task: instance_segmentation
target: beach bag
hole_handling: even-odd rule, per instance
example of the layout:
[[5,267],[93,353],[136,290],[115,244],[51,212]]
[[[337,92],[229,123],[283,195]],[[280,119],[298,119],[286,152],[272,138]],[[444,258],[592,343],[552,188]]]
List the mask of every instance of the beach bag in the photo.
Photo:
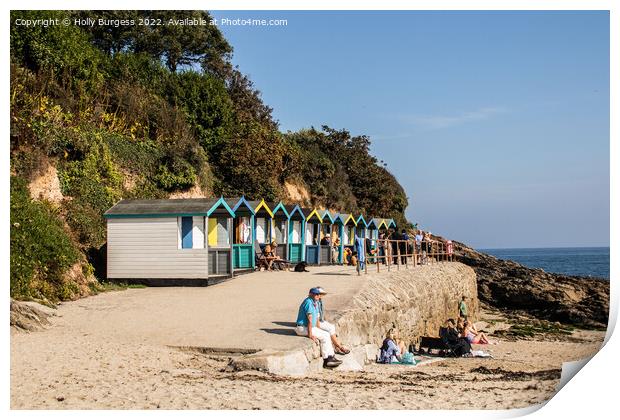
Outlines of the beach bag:
[[402,364],[408,364],[415,365],[416,363],[415,358],[414,360],[413,354],[409,352],[405,352],[402,356],[401,361]]

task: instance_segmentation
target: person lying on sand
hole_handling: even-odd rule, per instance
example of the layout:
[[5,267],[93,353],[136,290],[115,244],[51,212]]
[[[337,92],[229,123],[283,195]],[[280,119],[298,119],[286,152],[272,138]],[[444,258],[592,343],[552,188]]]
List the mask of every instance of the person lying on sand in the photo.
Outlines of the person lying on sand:
[[463,321],[464,328],[462,332],[462,336],[465,337],[470,344],[490,344],[488,338],[485,333],[479,332],[475,329],[475,327],[472,322],[468,321]]

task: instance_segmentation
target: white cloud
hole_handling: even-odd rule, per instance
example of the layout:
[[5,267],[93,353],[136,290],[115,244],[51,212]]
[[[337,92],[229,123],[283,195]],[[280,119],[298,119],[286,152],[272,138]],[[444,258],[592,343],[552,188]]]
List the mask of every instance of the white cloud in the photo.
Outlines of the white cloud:
[[477,110],[462,113],[454,115],[414,115],[402,116],[401,119],[406,122],[423,128],[432,129],[441,129],[475,121],[480,121],[487,120],[496,115],[506,112],[506,109],[499,107],[485,107]]

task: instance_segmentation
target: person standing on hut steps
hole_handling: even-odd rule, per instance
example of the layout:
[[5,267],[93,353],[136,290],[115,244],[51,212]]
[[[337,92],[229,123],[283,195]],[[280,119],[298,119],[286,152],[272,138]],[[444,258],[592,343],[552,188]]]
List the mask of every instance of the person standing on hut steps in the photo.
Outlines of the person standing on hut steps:
[[309,289],[308,297],[302,302],[299,308],[295,331],[297,335],[306,336],[316,343],[320,344],[321,352],[324,361],[322,367],[332,368],[338,366],[343,362],[335,358],[335,354],[330,335],[328,331],[321,329],[321,323],[319,319],[319,313],[318,302],[320,298],[320,290],[316,288]]

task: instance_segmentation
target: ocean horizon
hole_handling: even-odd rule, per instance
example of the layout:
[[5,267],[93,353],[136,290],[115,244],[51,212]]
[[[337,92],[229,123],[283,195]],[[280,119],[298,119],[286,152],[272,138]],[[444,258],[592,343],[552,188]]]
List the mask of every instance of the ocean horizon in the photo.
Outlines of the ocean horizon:
[[545,248],[481,248],[477,250],[504,260],[511,260],[530,268],[539,268],[551,273],[595,277],[610,280],[610,247],[547,247]]

